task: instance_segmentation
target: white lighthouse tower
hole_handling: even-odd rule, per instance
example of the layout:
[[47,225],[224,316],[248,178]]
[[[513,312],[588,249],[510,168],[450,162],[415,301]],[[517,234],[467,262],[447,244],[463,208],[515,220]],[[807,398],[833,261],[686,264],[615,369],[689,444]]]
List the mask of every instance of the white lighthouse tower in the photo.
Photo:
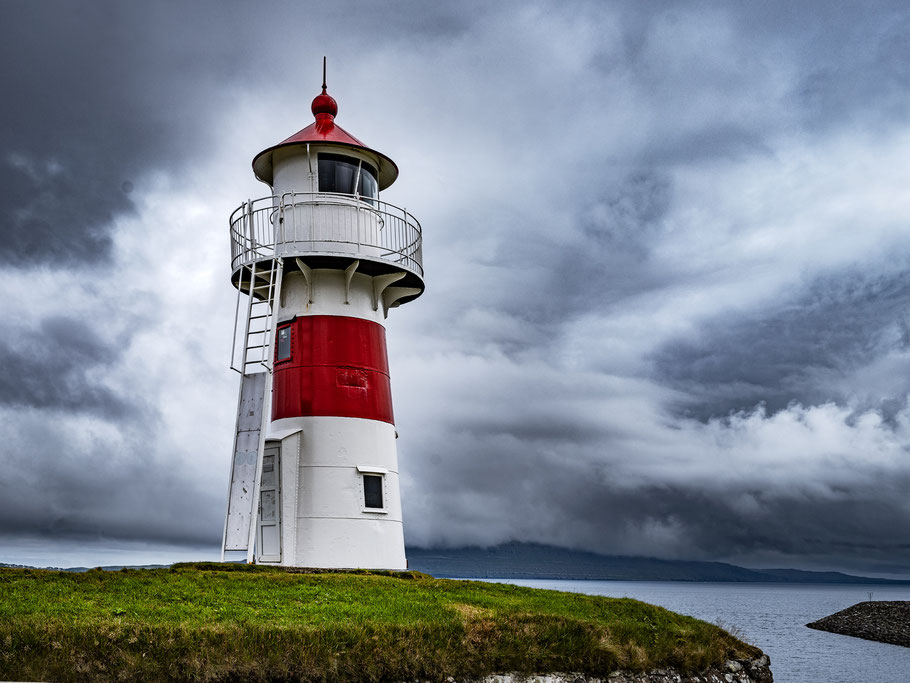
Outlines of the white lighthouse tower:
[[336,124],[337,102],[327,93],[324,72],[322,91],[311,103],[315,121],[287,139],[259,153],[253,160],[254,175],[272,188],[270,196],[245,202],[230,216],[232,282],[238,291],[232,368],[242,374],[222,558],[245,554],[248,562],[327,568],[406,568],[396,445],[384,324],[390,309],[418,297],[424,289],[420,224],[409,212],[380,200],[378,194],[393,183],[399,172],[392,159],[369,147]]

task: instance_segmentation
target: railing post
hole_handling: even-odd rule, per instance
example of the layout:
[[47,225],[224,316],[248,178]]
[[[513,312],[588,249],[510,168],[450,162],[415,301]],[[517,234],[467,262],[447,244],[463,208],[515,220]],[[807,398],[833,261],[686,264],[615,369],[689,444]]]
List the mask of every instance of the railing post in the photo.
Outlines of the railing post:
[[277,218],[277,224],[275,228],[274,251],[277,255],[278,249],[279,237],[282,244],[284,244],[287,240],[287,224],[285,214],[284,194],[279,198],[279,202]]
[[246,203],[245,222],[247,223],[249,235],[250,256],[255,255],[256,245],[254,221],[252,213],[252,200],[248,199]]

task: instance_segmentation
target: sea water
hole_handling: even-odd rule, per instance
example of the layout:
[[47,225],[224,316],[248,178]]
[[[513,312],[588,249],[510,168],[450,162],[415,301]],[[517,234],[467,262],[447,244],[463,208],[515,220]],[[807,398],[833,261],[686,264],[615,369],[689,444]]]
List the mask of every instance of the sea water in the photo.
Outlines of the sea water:
[[910,648],[864,640],[807,628],[806,624],[868,599],[871,592],[873,600],[910,600],[910,586],[680,582],[649,582],[509,579],[501,581],[524,586],[615,597],[630,597],[723,626],[744,640],[761,648],[771,659],[771,667],[776,683],[910,683]]

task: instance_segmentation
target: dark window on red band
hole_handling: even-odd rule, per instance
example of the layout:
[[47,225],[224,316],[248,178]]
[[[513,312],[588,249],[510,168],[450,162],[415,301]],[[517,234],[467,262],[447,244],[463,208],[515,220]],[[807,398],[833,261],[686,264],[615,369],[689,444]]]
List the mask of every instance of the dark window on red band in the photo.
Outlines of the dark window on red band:
[[383,477],[380,475],[368,475],[363,475],[364,495],[364,504],[366,508],[380,509],[384,507],[383,502]]
[[289,325],[278,329],[278,333],[276,355],[276,362],[286,360],[291,357],[291,326]]

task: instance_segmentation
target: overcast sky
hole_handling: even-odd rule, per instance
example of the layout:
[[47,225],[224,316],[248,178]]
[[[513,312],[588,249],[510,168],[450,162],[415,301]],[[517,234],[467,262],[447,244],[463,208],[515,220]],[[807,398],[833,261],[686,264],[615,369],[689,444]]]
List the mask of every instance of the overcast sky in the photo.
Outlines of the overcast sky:
[[307,125],[327,54],[329,91],[339,101],[339,125],[397,161],[402,175],[383,198],[406,207],[423,222],[427,292],[418,301],[391,312],[388,333],[408,545],[443,546],[529,541],[607,553],[910,575],[910,58],[910,10],[905,2],[539,2],[379,3],[65,2],[0,0],[0,308],[0,561],[60,566],[217,557],[223,521],[239,377],[228,369],[235,294],[229,282],[228,215],[243,201],[270,193],[251,173],[252,156]]

